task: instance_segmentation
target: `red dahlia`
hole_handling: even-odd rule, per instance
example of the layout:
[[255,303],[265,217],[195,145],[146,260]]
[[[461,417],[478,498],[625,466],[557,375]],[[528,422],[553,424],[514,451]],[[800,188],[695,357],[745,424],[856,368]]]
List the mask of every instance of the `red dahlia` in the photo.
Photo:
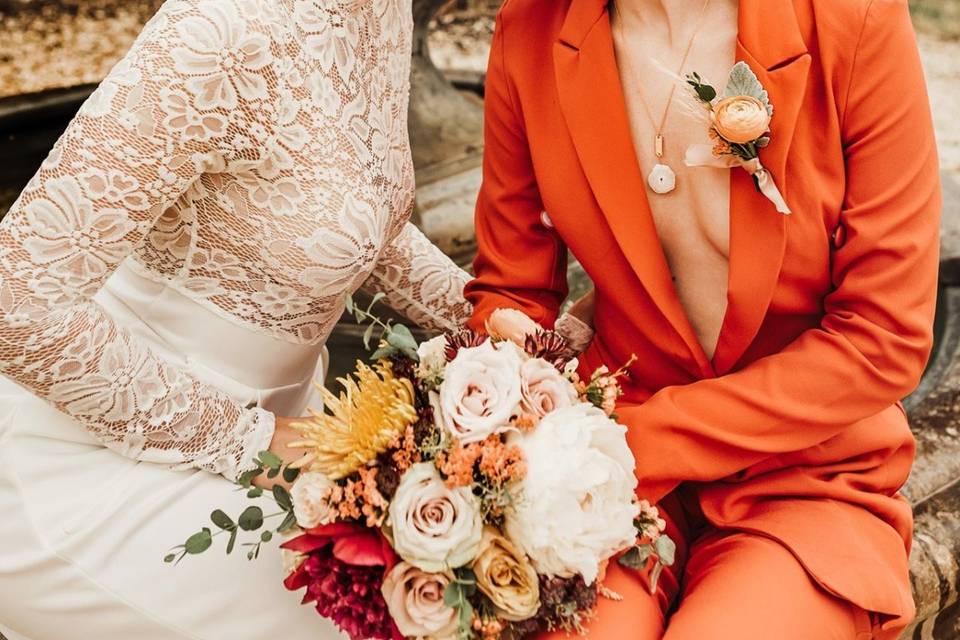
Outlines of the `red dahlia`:
[[311,554],[300,568],[307,580],[304,603],[312,602],[320,615],[333,621],[336,625],[353,639],[392,640],[398,637],[381,591],[384,572],[384,567],[351,565],[335,558],[331,547],[327,546]]

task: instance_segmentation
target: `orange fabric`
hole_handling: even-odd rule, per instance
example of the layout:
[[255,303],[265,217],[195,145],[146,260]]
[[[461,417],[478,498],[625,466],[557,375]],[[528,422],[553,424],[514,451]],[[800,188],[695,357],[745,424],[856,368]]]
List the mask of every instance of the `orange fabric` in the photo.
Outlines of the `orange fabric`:
[[728,308],[714,358],[706,358],[678,301],[652,221],[629,130],[604,0],[508,0],[498,19],[487,79],[484,179],[477,208],[478,257],[467,297],[475,304],[475,328],[497,307],[515,307],[550,326],[566,293],[565,268],[568,247],[596,283],[596,339],[582,360],[585,371],[604,363],[616,368],[637,354],[619,414],[628,427],[643,496],[657,501],[682,483],[694,483],[704,515],[716,528],[753,532],[781,542],[824,589],[879,615],[888,631],[905,626],[914,615],[907,560],[912,528],[911,509],[896,493],[909,475],[915,445],[898,401],[916,386],[930,351],[938,259],[939,176],[929,106],[906,0],[741,0],[737,58],[750,63],[775,104],[771,145],[760,153],[795,213],[779,215],[742,170],[731,172],[731,245]]
[[[786,548],[771,539],[738,532],[732,535],[710,534],[694,544],[682,578],[684,587],[680,607],[666,620],[663,590],[651,596],[645,580],[635,572],[611,564],[605,585],[625,599],[619,602],[601,597],[595,616],[585,625],[588,638],[612,640],[703,640],[707,639],[766,640],[868,640],[872,639],[871,621],[867,612],[820,589]],[[542,640],[559,640],[572,637],[562,630],[538,636]],[[665,579],[674,581],[668,569]]]

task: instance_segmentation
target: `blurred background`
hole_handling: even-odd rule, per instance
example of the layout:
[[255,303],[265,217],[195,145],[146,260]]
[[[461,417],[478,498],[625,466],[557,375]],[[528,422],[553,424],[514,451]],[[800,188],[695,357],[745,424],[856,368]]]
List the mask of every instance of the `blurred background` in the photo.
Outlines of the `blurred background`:
[[[942,240],[941,289],[936,326],[936,344],[929,369],[919,389],[906,401],[918,443],[917,464],[904,493],[914,507],[917,524],[911,567],[919,613],[917,622],[903,638],[960,640],[960,410],[960,174],[960,0],[910,0],[928,82],[944,176],[945,205]],[[122,55],[163,0],[0,0],[0,215],[1,219],[85,98]],[[498,0],[412,0],[415,24],[410,129],[418,185],[415,221],[433,241],[460,263],[467,266],[475,250],[471,210],[480,180],[483,84],[487,56]],[[362,331],[344,320],[330,341],[336,375],[351,367]],[[574,297],[591,284],[574,261],[568,269]]]
[[[148,18],[157,10],[163,0],[0,0],[0,168],[0,215],[10,206],[40,151],[55,139],[58,116],[62,119],[123,54]],[[911,0],[911,4],[926,69],[939,136],[944,171],[956,177],[960,172],[960,0]],[[428,29],[429,55],[439,68],[462,89],[482,95],[480,86],[468,86],[481,80],[498,0],[456,0],[438,8],[432,3]]]

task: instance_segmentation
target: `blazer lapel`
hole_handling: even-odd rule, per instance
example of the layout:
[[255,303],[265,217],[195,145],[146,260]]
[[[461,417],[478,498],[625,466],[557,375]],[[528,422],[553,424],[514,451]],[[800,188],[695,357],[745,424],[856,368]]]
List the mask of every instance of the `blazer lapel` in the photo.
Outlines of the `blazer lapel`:
[[[728,306],[713,362],[715,373],[721,375],[730,371],[749,346],[762,324],[778,281],[786,244],[786,234],[792,218],[778,213],[772,203],[756,190],[751,179],[745,171],[734,169],[731,177],[730,230],[730,264]],[[790,202],[790,177],[787,170],[789,152],[804,96],[811,59],[801,34],[792,0],[740,0],[737,60],[748,63],[768,92],[774,108],[769,146],[760,152],[761,162],[771,173],[785,199]],[[803,211],[795,211],[793,216],[804,215]]]
[[673,287],[672,278],[655,228],[646,195],[646,185],[640,169],[633,143],[613,46],[611,31],[604,0],[573,0],[554,50],[554,62],[560,105],[582,167],[597,201],[623,253],[652,299],[686,345],[702,372],[710,370],[710,366],[689,323]]

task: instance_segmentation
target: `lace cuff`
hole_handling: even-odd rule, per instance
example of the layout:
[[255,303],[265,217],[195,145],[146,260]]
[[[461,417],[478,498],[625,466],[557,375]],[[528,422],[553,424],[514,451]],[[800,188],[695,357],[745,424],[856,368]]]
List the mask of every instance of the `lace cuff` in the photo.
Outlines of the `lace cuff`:
[[561,335],[567,342],[570,348],[577,353],[582,353],[588,348],[593,339],[595,333],[592,327],[585,323],[575,316],[566,312],[555,322],[555,331]]

